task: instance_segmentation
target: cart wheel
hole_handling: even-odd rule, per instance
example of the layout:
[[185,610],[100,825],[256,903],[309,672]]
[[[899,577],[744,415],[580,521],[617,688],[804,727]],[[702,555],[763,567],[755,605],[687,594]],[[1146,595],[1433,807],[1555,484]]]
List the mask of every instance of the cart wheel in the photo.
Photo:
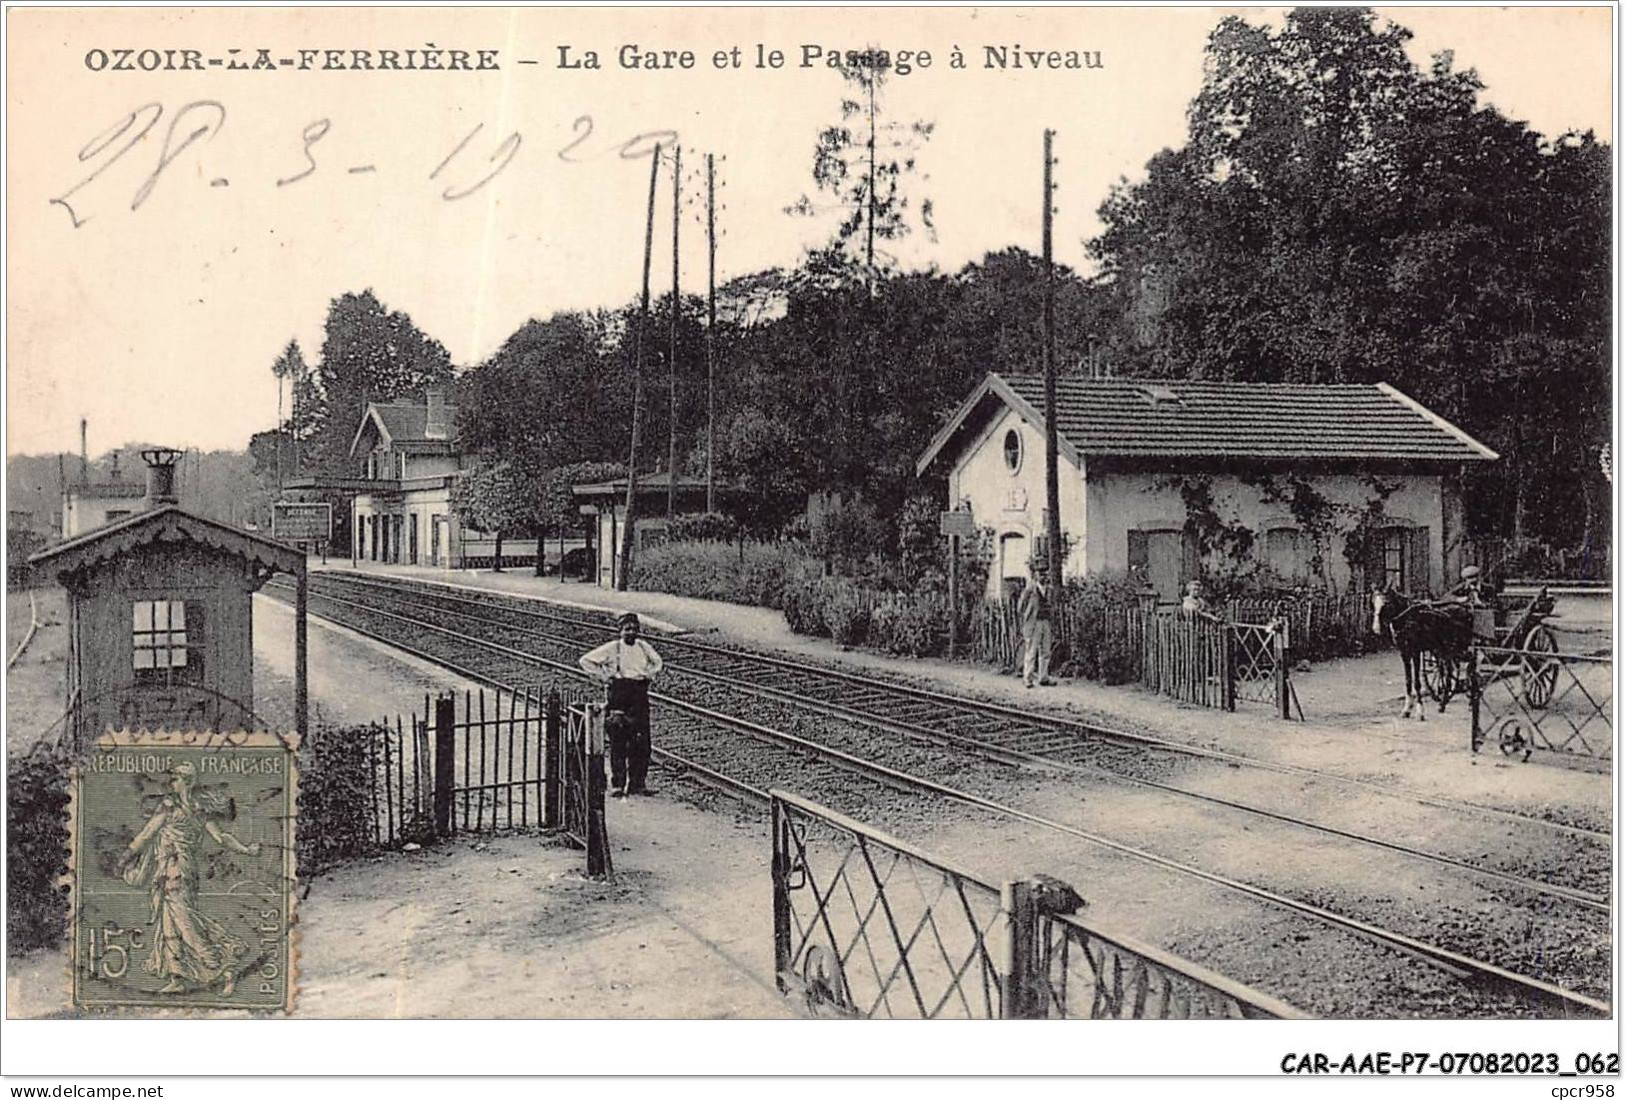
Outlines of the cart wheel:
[[1425,651],[1421,658],[1421,672],[1424,690],[1427,696],[1437,701],[1442,709],[1459,689],[1457,670],[1453,661],[1440,658],[1434,651]]
[[1521,722],[1510,718],[1500,726],[1498,733],[1498,744],[1502,754],[1509,757],[1521,755],[1523,762],[1527,762],[1532,754],[1532,742],[1524,736]]
[[[1527,705],[1532,708],[1545,708],[1553,697],[1559,672],[1559,659],[1524,656],[1522,660],[1521,679],[1524,698]],[[1558,647],[1554,635],[1545,626],[1537,626],[1528,634],[1523,647],[1526,651],[1555,653]]]
[[808,947],[803,959],[802,975],[809,1000],[812,1005],[827,1004],[842,1010],[850,1010],[851,1003],[844,985],[840,968],[836,962],[833,953],[820,944],[815,944]]

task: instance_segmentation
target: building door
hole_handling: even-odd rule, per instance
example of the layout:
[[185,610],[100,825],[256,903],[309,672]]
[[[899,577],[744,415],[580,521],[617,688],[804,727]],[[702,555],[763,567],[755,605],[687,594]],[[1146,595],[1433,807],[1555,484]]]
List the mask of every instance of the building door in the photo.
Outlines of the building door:
[[419,517],[417,513],[409,513],[408,517],[409,523],[409,562],[414,565],[418,564],[418,546],[419,538],[418,534],[419,522]]
[[442,517],[433,514],[430,518],[430,565],[441,566],[442,540]]
[[1030,541],[1025,535],[1018,533],[1007,533],[1000,537],[999,544],[998,582],[1000,599],[1013,598],[1025,584],[1029,576]]
[[1180,600],[1185,583],[1196,576],[1198,566],[1194,542],[1181,530],[1163,529],[1159,530],[1129,530],[1128,535],[1128,560],[1131,573],[1141,577],[1154,589],[1159,603],[1172,603]]

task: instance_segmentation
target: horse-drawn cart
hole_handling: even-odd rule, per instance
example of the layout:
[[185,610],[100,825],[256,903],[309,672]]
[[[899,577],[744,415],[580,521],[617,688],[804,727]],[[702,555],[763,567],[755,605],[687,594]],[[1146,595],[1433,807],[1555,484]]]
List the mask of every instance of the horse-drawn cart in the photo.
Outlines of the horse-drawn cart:
[[[1526,704],[1533,708],[1543,708],[1551,699],[1558,677],[1558,662],[1539,655],[1558,651],[1557,639],[1545,621],[1554,617],[1555,602],[1543,586],[1536,595],[1520,605],[1498,597],[1472,609],[1474,644],[1493,648],[1482,656],[1477,668],[1482,684],[1515,677],[1520,680],[1519,689]],[[1428,694],[1443,705],[1463,689],[1466,670],[1430,651],[1423,653],[1422,674]]]

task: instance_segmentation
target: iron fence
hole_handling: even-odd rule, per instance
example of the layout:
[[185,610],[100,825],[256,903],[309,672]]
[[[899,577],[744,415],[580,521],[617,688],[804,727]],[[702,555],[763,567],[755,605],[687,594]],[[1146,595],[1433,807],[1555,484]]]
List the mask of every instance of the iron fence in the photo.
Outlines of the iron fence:
[[1583,655],[1553,650],[1474,645],[1468,658],[1473,752],[1490,743],[1508,755],[1520,755],[1526,762],[1536,750],[1611,760],[1614,732],[1612,705],[1613,680],[1611,655]]
[[1047,1004],[1046,1016],[1069,1019],[1223,1019],[1302,1018],[1301,1011],[1195,964],[1151,946],[1100,933],[1072,915],[1056,914],[1047,917],[1043,964]]
[[[482,832],[542,825],[544,818],[546,692],[539,686],[523,691],[465,691],[461,697],[461,714],[436,713],[432,718],[438,745],[447,745],[445,730],[450,730],[451,831]],[[424,717],[416,722],[426,741],[432,717],[426,700]],[[455,706],[458,698],[452,693],[437,700],[437,707]]]
[[779,987],[810,1014],[856,1018],[977,1019],[1045,1017],[1138,1019],[1299,1016],[1297,1009],[1160,950],[1105,933],[1065,911],[1081,902],[1066,884],[1042,877],[997,887],[893,837],[798,796],[775,791],[772,798],[775,969]]

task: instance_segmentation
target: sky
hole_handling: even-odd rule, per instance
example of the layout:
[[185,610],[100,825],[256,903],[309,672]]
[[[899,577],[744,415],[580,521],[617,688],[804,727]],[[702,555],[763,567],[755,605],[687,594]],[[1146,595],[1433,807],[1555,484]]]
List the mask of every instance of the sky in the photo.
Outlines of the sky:
[[[831,219],[792,219],[783,209],[809,190],[816,133],[838,117],[842,86],[820,57],[803,68],[804,48],[929,50],[932,64],[891,80],[885,105],[892,118],[934,122],[910,191],[934,200],[938,240],[912,239],[900,254],[905,265],[953,269],[1013,243],[1039,251],[1042,129],[1057,130],[1056,260],[1087,270],[1083,242],[1099,228],[1093,214],[1115,180],[1137,178],[1156,151],[1182,142],[1207,35],[1229,8],[410,10],[9,11],[7,30],[7,454],[77,450],[79,417],[88,417],[93,454],[133,440],[232,450],[275,422],[277,389],[269,367],[291,337],[314,363],[329,300],[367,287],[446,345],[457,365],[474,365],[528,318],[631,301],[639,286],[649,159],[620,153],[638,135],[676,130],[684,151],[682,286],[704,292],[703,153],[718,156],[718,280],[795,261],[832,232]],[[1610,9],[1379,8],[1413,33],[1417,60],[1448,47],[1488,85],[1484,99],[1548,135],[1576,129],[1612,134]],[[499,66],[490,71],[321,71],[331,49],[348,66],[355,50],[394,51],[399,65],[432,46],[442,66],[459,49],[474,66],[485,49]],[[986,46],[1001,47],[1100,55],[1100,68],[984,68]],[[670,289],[671,180],[663,171],[656,207],[654,291]],[[694,52],[693,68],[623,68],[621,49]],[[784,51],[784,67],[756,66],[756,46]],[[262,46],[278,70],[230,69],[232,58],[251,66]],[[561,67],[561,47],[575,63],[596,50],[601,69]],[[713,55],[739,46],[740,68],[716,68]],[[1255,22],[1278,18],[1280,9],[1239,9]],[[203,71],[163,70],[184,63],[194,49]],[[966,53],[966,69],[949,68],[954,47]]]

